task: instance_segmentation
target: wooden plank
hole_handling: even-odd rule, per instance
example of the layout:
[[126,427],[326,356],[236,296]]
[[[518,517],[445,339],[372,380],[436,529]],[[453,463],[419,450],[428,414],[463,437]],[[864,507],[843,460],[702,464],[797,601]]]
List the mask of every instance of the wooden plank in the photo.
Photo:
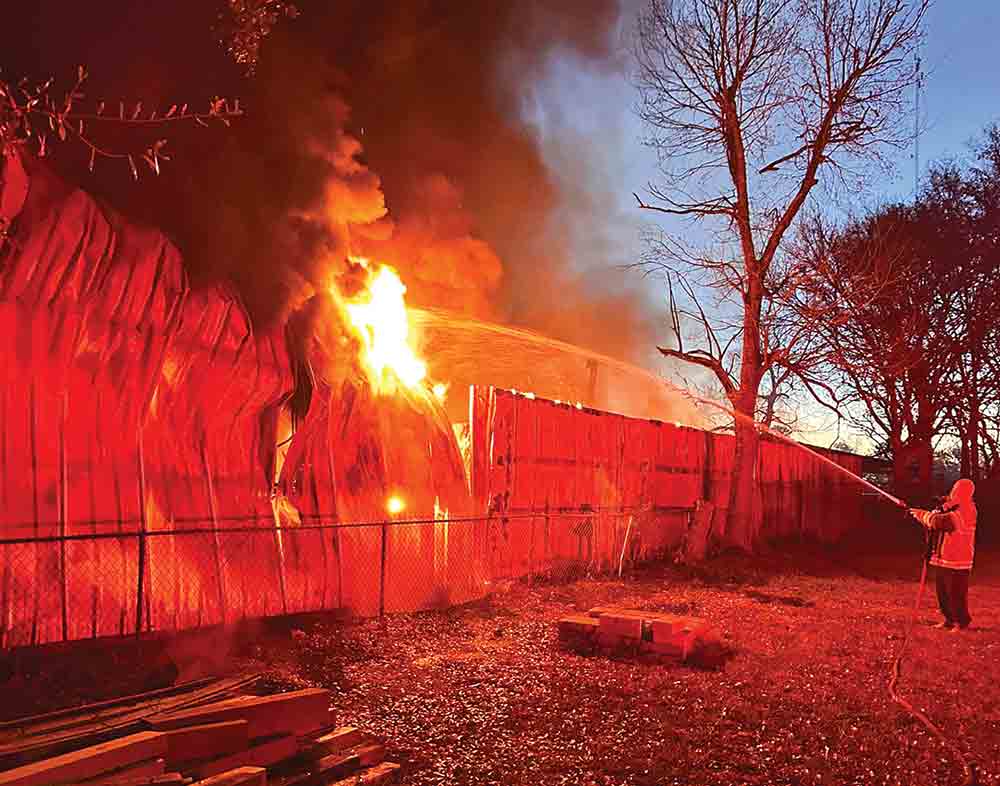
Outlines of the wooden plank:
[[246,749],[226,756],[189,764],[181,764],[176,767],[183,773],[189,773],[198,778],[205,778],[242,767],[258,767],[267,768],[285,759],[295,756],[298,751],[295,735],[283,735],[272,739],[262,740]]
[[339,753],[362,743],[366,737],[365,733],[354,727],[345,725],[308,742],[307,757],[314,760]]
[[235,769],[196,782],[191,786],[267,786],[266,769],[248,766]]
[[354,752],[358,757],[361,766],[368,767],[381,763],[385,757],[385,747],[380,743],[374,743],[357,748]]
[[162,757],[166,751],[166,741],[162,733],[146,731],[37,762],[0,773],[0,786],[51,786],[85,779],[147,759]]
[[642,641],[643,618],[637,616],[620,613],[603,613],[599,619],[599,633],[603,636],[630,639]]
[[84,781],[85,786],[118,786],[123,780],[148,781],[157,776],[163,775],[166,770],[164,759],[158,758],[142,761]]
[[385,762],[348,778],[337,781],[329,786],[378,786],[382,784],[395,783],[401,766],[391,762]]
[[232,691],[252,684],[259,679],[259,674],[220,680],[192,694],[164,698],[145,704],[122,715],[115,712],[114,718],[100,713],[91,717],[85,724],[37,736],[13,739],[5,744],[0,744],[0,769],[5,769],[57,755],[89,745],[93,745],[143,730],[142,719],[148,715],[170,711],[178,711],[212,701]]
[[285,782],[283,786],[316,786],[329,783],[334,780],[342,779],[357,772],[361,767],[360,757],[356,752],[342,754],[336,754],[322,758],[313,764],[308,772],[295,777]]
[[15,730],[17,735],[22,737],[32,732],[27,729],[37,727],[50,728],[47,724],[64,719],[67,724],[77,720],[74,716],[80,716],[80,720],[89,720],[101,710],[127,705],[144,704],[162,697],[189,692],[219,680],[214,677],[203,678],[148,692],[130,695],[95,703],[66,708],[38,715],[28,716],[0,722],[0,732]]
[[251,738],[270,736],[285,733],[302,734],[324,726],[329,720],[330,691],[323,689],[305,689],[271,696],[227,700],[192,709],[149,717],[145,720],[154,730],[163,731],[180,728],[189,725],[241,720],[247,720],[249,724],[248,733]]
[[166,759],[169,767],[177,763],[208,758],[217,758],[248,749],[249,743],[248,722],[244,720],[232,721],[191,726],[164,732],[167,743]]
[[[149,694],[137,694],[133,703],[104,702],[52,714],[53,718],[46,720],[46,716],[37,716],[10,722],[10,726],[0,734],[0,755],[8,744],[16,745],[36,736],[57,735],[61,732],[73,733],[74,729],[84,730],[88,727],[99,725],[105,727],[143,712],[154,713],[188,706],[203,700],[210,700],[226,693],[235,687],[241,687],[258,678],[254,676],[223,680],[213,678],[196,690],[179,693],[154,691]],[[195,681],[187,685],[198,686],[203,681]]]
[[[137,776],[125,778],[120,777],[111,782],[114,786],[185,786],[191,783],[192,779],[184,776],[178,772],[171,772],[160,775],[146,776]],[[72,786],[94,786],[92,781],[78,782]]]

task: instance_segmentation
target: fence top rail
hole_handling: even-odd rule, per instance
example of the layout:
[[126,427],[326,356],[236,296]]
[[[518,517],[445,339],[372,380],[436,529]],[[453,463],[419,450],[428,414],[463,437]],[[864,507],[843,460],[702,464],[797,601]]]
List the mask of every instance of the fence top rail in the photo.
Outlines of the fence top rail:
[[[371,528],[377,527],[421,526],[445,523],[469,523],[551,517],[591,518],[601,516],[628,516],[640,512],[688,511],[692,508],[654,506],[641,508],[598,508],[594,509],[556,508],[493,513],[484,515],[460,517],[373,520],[356,522],[341,522],[335,521],[286,526],[229,527],[225,528],[201,527],[182,529],[163,529],[104,532],[10,538],[0,538],[0,546],[6,546],[105,540],[140,539],[189,535],[211,535],[289,532]],[[242,518],[232,517],[228,520],[266,520],[253,516]],[[92,522],[72,522],[76,524],[89,524]],[[319,518],[317,513],[308,518]],[[41,526],[59,526],[55,523]],[[195,521],[208,521],[206,517]]]

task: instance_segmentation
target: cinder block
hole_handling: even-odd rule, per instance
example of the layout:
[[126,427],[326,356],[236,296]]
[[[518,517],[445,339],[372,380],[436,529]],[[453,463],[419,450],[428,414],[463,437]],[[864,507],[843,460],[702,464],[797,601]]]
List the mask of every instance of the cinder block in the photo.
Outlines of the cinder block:
[[267,786],[266,770],[259,767],[241,767],[196,782],[191,786]]
[[599,627],[599,620],[585,615],[570,615],[559,620],[558,627],[560,637],[589,637],[594,635],[597,631]]
[[652,654],[666,656],[673,658],[682,659],[684,655],[683,647],[681,643],[670,640],[671,641],[649,642],[643,642],[642,651]]
[[718,633],[707,621],[691,617],[676,635],[683,647],[683,658],[687,659],[698,650],[706,648],[711,641],[720,641]]
[[676,633],[680,632],[686,623],[686,619],[673,615],[668,615],[664,614],[653,618],[651,622],[653,642],[663,643],[671,641]]
[[604,613],[599,618],[599,631],[602,636],[614,636],[641,641],[642,637],[643,619],[639,617],[617,613]]
[[135,734],[30,764],[0,773],[0,786],[51,786],[55,784],[84,780],[146,760],[162,758],[166,751],[166,741],[163,734],[156,732],[141,732]]
[[628,617],[636,617],[642,619],[647,619],[650,613],[639,610],[630,609],[614,606],[600,606],[590,609],[586,614],[594,618],[599,618],[603,615],[607,614]]

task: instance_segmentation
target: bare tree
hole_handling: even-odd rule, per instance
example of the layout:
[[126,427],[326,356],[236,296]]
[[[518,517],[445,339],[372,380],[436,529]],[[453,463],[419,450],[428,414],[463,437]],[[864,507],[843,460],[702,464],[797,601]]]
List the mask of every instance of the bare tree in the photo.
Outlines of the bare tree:
[[897,493],[911,497],[930,488],[935,443],[942,435],[957,392],[954,383],[957,353],[952,334],[961,285],[950,260],[941,253],[942,238],[934,215],[923,206],[888,207],[832,233],[820,219],[803,225],[795,254],[808,271],[807,282],[796,295],[795,306],[825,349],[824,363],[832,369],[853,425],[877,444],[884,444],[893,461],[893,482]]
[[[719,232],[719,248],[694,252],[673,239],[664,243],[659,263],[689,283],[692,294],[707,284],[734,321],[698,347],[660,348],[664,355],[706,367],[717,377],[735,413],[736,459],[725,539],[748,550],[758,537],[761,522],[754,473],[759,453],[759,433],[754,418],[762,376],[773,366],[793,366],[796,346],[808,333],[796,330],[779,344],[769,327],[785,291],[796,284],[795,267],[779,264],[786,237],[822,176],[849,177],[859,163],[876,159],[885,146],[904,141],[907,91],[914,78],[910,57],[929,0],[647,0],[639,20],[637,42],[638,114],[652,132],[648,141],[659,153],[663,178],[649,188],[653,202],[636,197],[642,208],[704,221]],[[727,366],[727,352],[737,359]]]
[[[6,78],[0,72],[0,156],[13,145],[45,158],[54,141],[76,141],[88,151],[91,170],[98,158],[116,159],[126,162],[132,177],[138,178],[142,163],[158,175],[161,161],[170,160],[165,150],[167,142],[158,133],[163,127],[179,123],[207,124],[215,121],[228,125],[230,120],[243,114],[238,99],[213,98],[203,110],[194,110],[186,102],[164,107],[144,107],[142,102],[108,104],[101,100],[87,101],[84,91],[88,76],[85,66],[78,66],[75,80],[67,90],[57,92],[54,77],[42,82]],[[263,43],[281,19],[299,16],[298,6],[287,0],[224,0],[224,10],[220,12],[214,33],[231,58],[250,75],[254,73]],[[101,128],[126,127],[137,131],[130,139],[136,143],[124,149],[103,143]]]
[[231,104],[227,99],[214,98],[203,112],[190,111],[188,105],[174,105],[162,111],[156,108],[149,110],[140,102],[128,105],[121,101],[110,107],[103,101],[95,101],[87,109],[80,105],[85,99],[83,90],[87,75],[86,69],[80,65],[73,86],[61,94],[55,94],[53,78],[37,85],[22,81],[11,83],[0,80],[0,156],[10,145],[29,149],[41,158],[47,156],[52,142],[76,141],[88,150],[91,171],[97,158],[116,159],[127,162],[132,176],[139,178],[139,163],[143,162],[158,175],[161,162],[170,158],[165,152],[166,140],[158,137],[148,145],[131,149],[114,150],[101,143],[92,131],[103,125],[123,126],[138,129],[158,129],[171,124],[188,122],[206,125],[213,120],[229,125],[230,119],[242,114],[238,99]]
[[953,165],[939,165],[933,169],[921,201],[936,219],[940,240],[940,253],[948,259],[957,290],[949,336],[956,356],[955,386],[957,393],[951,407],[951,424],[960,447],[959,455],[961,474],[978,482],[991,468],[997,457],[996,425],[1000,416],[1000,365],[996,351],[1000,345],[1000,128],[994,125],[986,130],[984,141],[974,149],[978,162],[966,172]]

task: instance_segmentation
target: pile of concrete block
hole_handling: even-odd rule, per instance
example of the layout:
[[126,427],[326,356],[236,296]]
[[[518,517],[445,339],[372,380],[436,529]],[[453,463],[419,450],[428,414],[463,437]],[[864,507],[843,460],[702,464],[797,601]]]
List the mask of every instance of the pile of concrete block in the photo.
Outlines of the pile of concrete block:
[[559,636],[562,643],[570,649],[580,652],[597,652],[643,656],[670,661],[695,662],[704,665],[714,665],[722,659],[724,648],[718,630],[705,619],[695,617],[609,606],[591,608],[586,614],[569,615],[559,620]]
[[376,739],[352,727],[337,727],[332,723],[329,690],[308,689],[266,696],[244,695],[177,711],[149,715],[142,720],[147,729],[0,772],[0,786],[228,786],[321,786],[364,783],[368,786],[395,782],[399,765],[384,761],[385,749]]

